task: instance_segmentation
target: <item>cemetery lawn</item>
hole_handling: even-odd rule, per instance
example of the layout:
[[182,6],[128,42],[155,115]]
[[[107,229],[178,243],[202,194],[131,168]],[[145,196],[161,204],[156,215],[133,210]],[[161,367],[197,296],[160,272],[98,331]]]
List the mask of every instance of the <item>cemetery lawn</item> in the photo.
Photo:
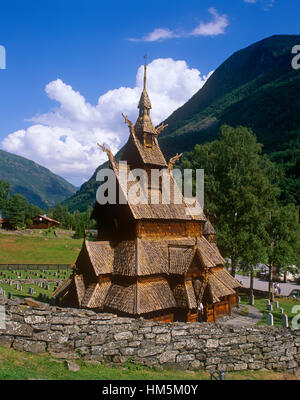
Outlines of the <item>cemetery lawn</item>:
[[[277,310],[275,307],[275,303],[276,302],[272,303],[273,307],[272,313],[274,318],[274,326],[282,326],[282,315],[280,312],[280,308],[283,308],[288,317],[289,321],[289,325],[291,325],[291,321],[296,315],[296,313],[292,313],[293,306],[300,306],[300,299],[295,299],[283,297],[275,297],[275,301],[279,301],[279,307]],[[261,321],[259,321],[258,325],[267,325],[266,317],[269,312],[267,309],[266,303],[267,297],[259,297],[255,297],[255,302],[254,306],[263,313],[263,317]],[[241,299],[241,304],[245,304],[245,305],[249,304],[249,298],[247,294],[241,293],[239,295]],[[297,314],[300,312],[298,310]]]
[[[0,380],[26,380],[30,379],[61,380],[138,380],[142,379],[147,380],[152,380],[156,379],[163,380],[180,380],[206,380],[210,379],[209,373],[205,371],[194,371],[188,372],[167,370],[169,369],[157,370],[136,365],[129,362],[124,364],[123,367],[111,367],[104,364],[92,365],[86,363],[81,359],[74,361],[80,366],[80,370],[76,372],[69,371],[67,367],[66,361],[53,358],[48,355],[38,355],[6,348],[0,346]],[[226,380],[291,380],[300,379],[300,376],[291,374],[268,371],[239,371],[226,373]]]
[[41,236],[9,235],[0,233],[0,264],[32,264],[40,263],[43,264],[70,264],[75,262],[81,248],[83,240],[82,239],[62,238],[56,238]]
[[[17,290],[14,284],[14,286],[10,286],[9,284],[0,283],[0,287],[6,292],[6,296],[9,292],[10,293],[15,297],[25,298],[28,297],[43,301],[47,301],[51,299],[51,296],[57,286],[53,283],[48,285],[48,289],[42,288],[40,287],[36,284],[30,283],[32,284],[21,284],[22,290]],[[48,299],[48,300],[40,298],[41,295],[46,295]],[[29,288],[33,288],[34,289],[34,293],[29,293]]]

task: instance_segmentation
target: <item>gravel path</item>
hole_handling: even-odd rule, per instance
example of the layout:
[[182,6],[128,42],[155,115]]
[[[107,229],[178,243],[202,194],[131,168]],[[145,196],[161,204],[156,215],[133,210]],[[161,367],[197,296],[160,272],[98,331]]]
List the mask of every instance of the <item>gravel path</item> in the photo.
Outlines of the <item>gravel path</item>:
[[[279,285],[281,289],[281,295],[286,296],[294,289],[300,289],[300,285],[298,285],[294,283],[281,283],[280,281]],[[263,290],[261,291],[268,291],[268,282],[266,281],[261,280],[257,278],[254,278],[254,289]],[[240,275],[236,275],[236,280],[241,281],[244,287],[249,288],[250,286],[250,278],[245,276]]]
[[[254,307],[250,305],[241,305],[239,309],[235,309],[233,310],[231,315],[229,318],[221,319],[217,322],[223,325],[227,325],[240,327],[247,326],[247,327],[256,325],[257,323],[258,322],[262,319],[263,315],[259,310]],[[238,312],[246,308],[247,308],[249,312],[247,315],[240,315]]]

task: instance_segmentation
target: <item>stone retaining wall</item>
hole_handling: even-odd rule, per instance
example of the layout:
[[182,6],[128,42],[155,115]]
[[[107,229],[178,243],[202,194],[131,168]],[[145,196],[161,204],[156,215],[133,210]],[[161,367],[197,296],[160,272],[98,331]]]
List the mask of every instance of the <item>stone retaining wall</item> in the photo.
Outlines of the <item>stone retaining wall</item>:
[[121,364],[129,359],[140,364],[181,369],[192,369],[228,371],[249,369],[253,370],[265,368],[281,371],[295,372],[300,367],[300,330],[296,330],[273,327],[239,328],[208,323],[183,323],[179,322],[166,324],[139,319],[121,318],[111,314],[98,314],[89,310],[53,307],[46,305],[38,309],[18,304],[12,300],[6,300],[6,330],[0,330],[0,346],[11,347],[18,350],[39,353],[49,353],[55,357],[70,359],[81,357],[106,363]]

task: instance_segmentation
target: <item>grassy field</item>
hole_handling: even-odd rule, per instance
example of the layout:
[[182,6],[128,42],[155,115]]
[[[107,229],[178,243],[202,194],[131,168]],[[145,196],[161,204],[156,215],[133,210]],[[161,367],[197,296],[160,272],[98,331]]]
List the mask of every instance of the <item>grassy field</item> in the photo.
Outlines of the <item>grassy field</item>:
[[0,263],[6,263],[10,264],[17,263],[25,263],[58,264],[69,264],[75,262],[80,250],[82,243],[82,239],[62,238],[58,238],[42,236],[16,235],[11,235],[0,233]]
[[[74,380],[80,379],[85,380],[142,380],[153,380],[157,379],[162,380],[206,380],[210,379],[209,373],[204,371],[194,371],[188,372],[168,370],[167,369],[159,370],[144,367],[130,363],[126,363],[121,367],[111,367],[104,364],[94,365],[90,365],[82,360],[76,360],[76,363],[80,366],[80,370],[76,372],[69,371],[65,361],[55,359],[48,355],[37,355],[30,353],[21,352],[11,349],[0,347],[0,380],[24,380],[31,379]],[[299,376],[286,373],[280,373],[268,371],[240,371],[226,373],[226,380],[266,380],[264,379],[278,380],[299,379]]]
[[[275,308],[275,304],[273,304],[273,309],[272,313],[274,318],[274,325],[278,326],[282,326],[282,315],[280,312],[280,308],[283,308],[289,319],[289,324],[296,314],[292,312],[292,308],[297,305],[300,305],[300,300],[288,298],[282,298],[278,297],[274,299],[279,302],[279,308],[277,309]],[[263,313],[263,319],[257,324],[263,325],[267,325],[266,318],[267,314],[270,312],[267,308],[266,303],[267,297],[255,297],[255,305],[254,305],[257,309]],[[241,304],[245,304],[245,305],[249,304],[249,299],[246,294],[240,293],[239,295],[241,299]]]

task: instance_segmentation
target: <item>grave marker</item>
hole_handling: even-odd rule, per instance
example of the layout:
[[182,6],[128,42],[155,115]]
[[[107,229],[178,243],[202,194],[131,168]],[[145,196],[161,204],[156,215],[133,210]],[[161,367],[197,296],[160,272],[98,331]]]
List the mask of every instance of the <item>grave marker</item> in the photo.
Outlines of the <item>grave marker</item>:
[[284,328],[288,328],[289,326],[289,322],[288,317],[286,313],[283,313],[282,316],[282,325]]
[[273,315],[272,313],[268,313],[267,316],[267,325],[272,326],[274,325],[274,320]]

